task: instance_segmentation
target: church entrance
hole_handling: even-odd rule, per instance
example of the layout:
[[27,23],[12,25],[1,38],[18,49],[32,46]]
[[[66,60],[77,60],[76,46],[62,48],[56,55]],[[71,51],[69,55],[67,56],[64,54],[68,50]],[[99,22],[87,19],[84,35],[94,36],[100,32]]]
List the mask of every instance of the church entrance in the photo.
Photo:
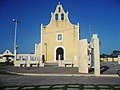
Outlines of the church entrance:
[[56,50],[56,60],[59,60],[59,56],[60,56],[60,60],[64,60],[64,51],[62,47],[58,47]]

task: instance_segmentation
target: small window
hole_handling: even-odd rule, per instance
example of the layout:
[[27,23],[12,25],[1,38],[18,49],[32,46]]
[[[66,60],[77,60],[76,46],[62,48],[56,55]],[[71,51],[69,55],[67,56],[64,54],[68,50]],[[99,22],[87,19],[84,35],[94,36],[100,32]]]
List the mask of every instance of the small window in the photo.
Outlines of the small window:
[[62,34],[58,34],[58,40],[62,40]]
[[58,14],[55,14],[55,20],[58,20]]
[[61,8],[59,6],[58,11],[59,12],[61,12]]
[[62,12],[61,16],[61,20],[64,20],[64,14]]
[[63,34],[62,33],[58,33],[56,38],[57,38],[58,43],[59,42],[63,41]]

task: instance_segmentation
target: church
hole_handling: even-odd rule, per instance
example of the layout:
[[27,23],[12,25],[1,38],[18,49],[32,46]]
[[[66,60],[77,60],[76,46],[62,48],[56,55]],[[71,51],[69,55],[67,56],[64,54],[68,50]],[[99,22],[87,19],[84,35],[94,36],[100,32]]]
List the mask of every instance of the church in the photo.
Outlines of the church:
[[68,12],[65,12],[64,9],[60,3],[58,3],[58,6],[57,4],[56,9],[54,13],[52,11],[51,14],[51,19],[48,25],[41,24],[41,42],[40,44],[36,44],[35,47],[36,56],[39,57],[40,57],[46,61],[44,62],[53,63],[59,61],[57,60],[66,61],[64,60],[69,61],[71,61],[77,64],[78,62],[78,49],[79,33],[79,23],[73,24],[69,21]]
[[52,64],[56,64],[60,67],[66,67],[66,65],[69,65],[71,67],[78,67],[80,73],[88,73],[88,67],[90,66],[94,66],[96,75],[99,75],[100,73],[100,62],[99,39],[97,34],[93,34],[91,37],[91,40],[89,44],[87,40],[88,39],[80,39],[79,27],[79,23],[73,24],[69,21],[68,12],[65,12],[61,4],[59,2],[58,5],[56,7],[55,12],[51,12],[51,19],[48,25],[41,24],[41,28],[40,29],[41,33],[40,38],[41,39],[39,44],[35,44],[35,53],[33,54],[17,54],[15,59],[15,55],[9,52],[11,51],[7,50],[6,50],[3,55],[0,55],[0,57],[4,57],[3,61],[6,61],[6,59],[10,59],[12,58],[14,66],[18,67],[22,66],[29,67],[33,66],[44,67],[46,63]]

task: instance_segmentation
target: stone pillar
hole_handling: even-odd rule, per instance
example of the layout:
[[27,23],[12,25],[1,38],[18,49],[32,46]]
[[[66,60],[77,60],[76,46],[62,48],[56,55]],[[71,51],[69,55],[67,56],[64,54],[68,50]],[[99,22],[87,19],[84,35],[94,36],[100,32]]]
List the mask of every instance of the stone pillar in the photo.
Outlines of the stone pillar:
[[23,60],[23,56],[22,55],[20,60]]
[[93,48],[93,53],[94,67],[94,72],[95,76],[99,76],[100,74],[100,57],[99,44],[99,37],[98,39],[97,34],[93,34],[92,38]]
[[30,56],[28,56],[27,65],[27,67],[30,67]]
[[79,73],[88,73],[88,46],[87,39],[86,39],[79,40],[79,41],[78,45],[79,43],[79,47],[78,56],[79,54],[78,61],[78,65]]
[[120,55],[118,55],[118,64],[120,64]]
[[28,60],[31,60],[31,56],[28,56]]
[[15,59],[14,64],[15,67],[20,67],[20,61],[16,61]]

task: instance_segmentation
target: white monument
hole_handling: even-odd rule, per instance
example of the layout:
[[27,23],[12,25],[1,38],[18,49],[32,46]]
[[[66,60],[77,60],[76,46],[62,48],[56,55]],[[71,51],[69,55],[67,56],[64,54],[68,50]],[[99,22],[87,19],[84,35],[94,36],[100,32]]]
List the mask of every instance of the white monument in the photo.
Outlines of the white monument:
[[78,52],[79,56],[78,59],[79,57],[78,65],[79,69],[79,73],[88,73],[88,46],[87,39],[83,39],[79,41],[79,54]]
[[95,76],[99,76],[100,74],[100,57],[99,44],[99,39],[97,35],[98,34],[93,34],[92,39],[93,48],[92,51],[92,57],[93,55],[92,59],[94,62],[94,72]]

